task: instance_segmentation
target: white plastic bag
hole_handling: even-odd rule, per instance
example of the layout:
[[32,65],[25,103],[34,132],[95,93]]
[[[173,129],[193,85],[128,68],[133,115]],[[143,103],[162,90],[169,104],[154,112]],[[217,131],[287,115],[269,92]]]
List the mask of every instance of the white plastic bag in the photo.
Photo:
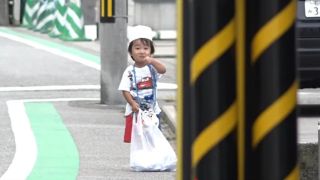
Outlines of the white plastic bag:
[[155,113],[146,111],[139,110],[139,112],[134,114],[133,121],[133,125],[131,141],[130,162],[130,167],[135,171],[176,171],[176,164],[177,160],[176,155],[173,149],[158,127],[159,121]]

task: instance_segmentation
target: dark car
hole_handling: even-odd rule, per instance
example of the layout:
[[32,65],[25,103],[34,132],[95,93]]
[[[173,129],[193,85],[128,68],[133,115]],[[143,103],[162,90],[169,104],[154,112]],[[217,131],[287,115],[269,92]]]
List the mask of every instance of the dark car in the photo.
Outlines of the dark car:
[[298,69],[300,81],[300,88],[311,88],[320,87],[320,0],[298,0],[297,9],[296,33],[297,39],[297,49]]

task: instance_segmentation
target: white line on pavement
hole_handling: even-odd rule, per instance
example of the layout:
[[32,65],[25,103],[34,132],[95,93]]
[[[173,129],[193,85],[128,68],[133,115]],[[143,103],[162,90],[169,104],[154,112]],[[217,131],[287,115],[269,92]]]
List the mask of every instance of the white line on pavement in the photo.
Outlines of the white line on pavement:
[[1,180],[21,180],[26,179],[32,170],[36,160],[37,156],[37,147],[34,135],[32,131],[30,123],[26,114],[24,105],[22,101],[7,101],[8,111],[11,122],[11,126],[15,139],[16,151],[12,162],[8,169],[0,179]]
[[14,136],[16,149],[15,154],[13,160],[10,165],[6,172],[0,178],[0,180],[23,180],[27,179],[33,168],[37,158],[37,147],[35,138],[27,115],[25,109],[24,102],[46,102],[69,101],[75,101],[96,100],[100,100],[97,98],[57,98],[55,99],[35,99],[15,100],[11,100],[7,101],[8,111],[11,122],[11,126]]
[[100,89],[100,85],[72,85],[60,86],[56,85],[54,86],[35,86],[17,87],[0,87],[0,92],[13,91],[44,91],[61,90],[98,90]]
[[[73,101],[92,101],[101,100],[98,98],[54,98],[50,99],[27,99],[21,100],[20,101],[27,102],[58,102]],[[18,101],[20,100],[13,100],[14,101]]]
[[[21,91],[46,91],[65,90],[100,90],[100,85],[59,85],[55,85],[53,86],[31,86],[13,87],[0,87],[0,92]],[[177,85],[176,84],[168,83],[158,83],[158,89],[161,90],[173,90],[177,89]]]

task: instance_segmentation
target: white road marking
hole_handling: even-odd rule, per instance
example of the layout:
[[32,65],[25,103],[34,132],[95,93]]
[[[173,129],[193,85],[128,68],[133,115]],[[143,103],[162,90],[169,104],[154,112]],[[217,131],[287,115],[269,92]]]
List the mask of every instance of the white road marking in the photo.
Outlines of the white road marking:
[[11,126],[15,139],[16,151],[12,162],[8,169],[0,179],[1,180],[22,180],[26,179],[32,170],[37,158],[37,147],[34,135],[32,131],[30,123],[26,113],[23,101],[7,101],[8,111],[11,122]]
[[11,100],[7,101],[8,111],[11,122],[11,127],[14,135],[16,148],[15,154],[12,162],[7,170],[0,179],[1,180],[23,180],[27,179],[33,168],[35,164],[37,157],[37,147],[35,137],[32,130],[30,122],[26,113],[24,103],[27,102],[46,102],[69,101],[75,101],[96,100],[100,100],[97,98],[57,98],[55,99],[35,99],[15,100]]
[[[54,85],[52,86],[30,86],[12,87],[0,87],[0,92],[21,91],[48,91],[67,90],[100,90],[100,85],[59,85]],[[177,85],[176,84],[168,83],[158,83],[158,90],[175,90],[177,89]]]
[[100,85],[71,85],[61,86],[55,85],[53,86],[36,86],[18,87],[0,87],[0,92],[15,91],[46,91],[63,90],[98,90],[100,89]]
[[96,101],[101,99],[99,98],[53,98],[49,99],[31,99],[17,100],[13,100],[11,101],[16,101],[31,102],[59,102],[74,101]]

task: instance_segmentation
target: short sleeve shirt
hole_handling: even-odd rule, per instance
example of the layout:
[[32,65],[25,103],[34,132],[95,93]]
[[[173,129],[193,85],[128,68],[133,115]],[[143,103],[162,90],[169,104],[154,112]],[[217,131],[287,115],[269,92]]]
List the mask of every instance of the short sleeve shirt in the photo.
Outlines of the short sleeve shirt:
[[[152,75],[149,67],[145,66],[141,68],[135,67],[131,65],[127,67],[122,76],[121,82],[120,82],[118,90],[124,91],[128,91],[137,102],[139,102],[140,106],[144,105],[146,106],[153,107],[156,114],[159,114],[161,111],[156,100],[154,103],[154,98],[156,98],[154,92],[157,89],[154,89],[154,83],[157,82],[161,75],[154,70],[156,81],[152,81]],[[131,106],[127,102],[126,107],[125,115],[129,115],[132,111],[132,110]],[[139,96],[139,101],[138,99]]]

